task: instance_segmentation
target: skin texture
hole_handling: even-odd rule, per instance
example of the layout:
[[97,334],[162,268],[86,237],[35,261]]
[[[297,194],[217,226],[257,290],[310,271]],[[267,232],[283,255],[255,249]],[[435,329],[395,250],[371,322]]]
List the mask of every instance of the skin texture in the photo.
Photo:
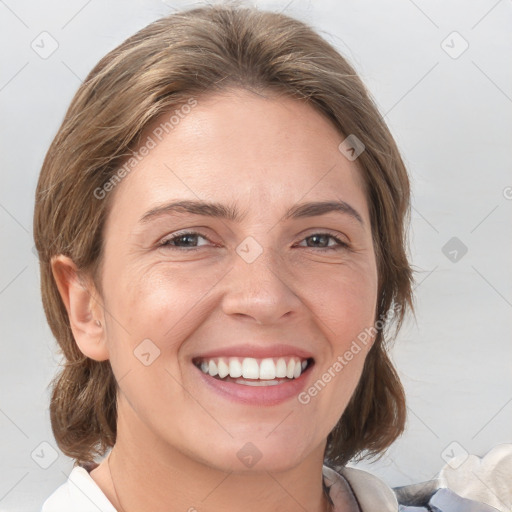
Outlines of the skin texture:
[[[206,387],[191,358],[215,349],[248,343],[266,347],[282,342],[312,353],[315,361],[307,377],[305,389],[317,381],[350,346],[359,333],[376,321],[377,271],[366,197],[358,163],[347,160],[337,147],[344,138],[326,118],[304,102],[267,93],[263,95],[243,90],[233,90],[197,99],[199,104],[172,129],[111,192],[112,207],[105,227],[101,295],[90,280],[81,285],[75,275],[73,262],[62,255],[54,259],[53,268],[80,351],[96,360],[109,359],[121,390],[118,396],[118,437],[110,462],[113,477],[124,511],[174,510],[271,511],[297,510],[298,504],[311,512],[327,509],[321,486],[321,469],[327,436],[340,418],[359,380],[369,343],[305,406],[296,396],[276,405],[260,406],[232,401]],[[145,224],[138,221],[150,209],[177,199],[206,200],[235,206],[246,215],[241,222],[182,213],[162,216]],[[296,203],[327,200],[348,202],[361,216],[362,222],[347,214],[333,212],[318,216],[283,220],[284,213]],[[90,474],[115,505],[117,500],[105,460]],[[147,338],[161,353],[148,367],[133,355],[138,345]],[[184,248],[157,245],[183,229],[201,232]],[[255,239],[263,252],[250,264],[235,251],[247,237]],[[262,458],[250,469],[236,455],[249,442],[256,446]],[[327,231],[349,245],[347,249],[329,238],[307,238]]]

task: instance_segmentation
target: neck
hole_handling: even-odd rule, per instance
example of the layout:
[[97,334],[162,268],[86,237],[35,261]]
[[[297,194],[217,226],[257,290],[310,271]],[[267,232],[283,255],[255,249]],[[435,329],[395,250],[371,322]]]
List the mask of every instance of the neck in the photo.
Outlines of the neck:
[[145,429],[130,416],[129,420],[121,410],[118,417],[117,438],[109,463],[112,482],[117,496],[115,505],[120,512],[168,512],[170,507],[174,510],[191,511],[202,510],[229,512],[275,512],[295,512],[299,509],[315,512],[324,512],[332,509],[323,491],[322,478],[323,451],[322,446],[297,466],[283,471],[275,472],[268,470],[237,472],[223,470],[206,465],[167,445],[163,446],[149,430]]

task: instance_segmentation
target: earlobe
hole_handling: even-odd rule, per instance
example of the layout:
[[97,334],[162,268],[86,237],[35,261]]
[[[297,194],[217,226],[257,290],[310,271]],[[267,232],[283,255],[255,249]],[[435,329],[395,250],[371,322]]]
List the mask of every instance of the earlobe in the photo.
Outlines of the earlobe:
[[74,338],[81,352],[88,357],[97,361],[103,361],[109,359],[108,346],[107,348],[103,309],[99,295],[91,280],[84,280],[80,275],[74,262],[68,256],[61,255],[52,257],[51,263],[53,275],[63,302],[67,311]]

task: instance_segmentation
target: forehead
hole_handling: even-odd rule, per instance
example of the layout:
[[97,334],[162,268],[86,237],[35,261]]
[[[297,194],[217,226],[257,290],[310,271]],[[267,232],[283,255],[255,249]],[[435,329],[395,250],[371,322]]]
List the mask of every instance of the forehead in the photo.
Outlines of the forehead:
[[127,175],[117,186],[115,203],[124,208],[131,205],[131,210],[168,201],[172,198],[206,199],[233,204],[240,202],[261,215],[285,203],[288,207],[299,200],[340,199],[355,202],[364,215],[365,206],[364,183],[359,166],[343,156],[337,148],[344,137],[327,118],[306,102],[267,92],[262,94],[236,89],[217,94],[195,97],[188,102],[189,107],[175,109],[160,116],[145,130],[137,154]]

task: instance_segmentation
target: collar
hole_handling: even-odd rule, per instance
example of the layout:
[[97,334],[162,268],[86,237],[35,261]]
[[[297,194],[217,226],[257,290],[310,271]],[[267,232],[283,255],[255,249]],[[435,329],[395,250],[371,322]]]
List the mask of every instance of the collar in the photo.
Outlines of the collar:
[[365,471],[353,468],[342,467],[338,469],[338,472],[327,466],[323,466],[323,473],[326,484],[329,488],[329,493],[334,505],[334,512],[338,512],[339,508],[339,498],[337,504],[336,497],[348,484],[351,489],[358,504],[361,512],[398,512],[399,506],[394,491],[381,480],[377,477]]

